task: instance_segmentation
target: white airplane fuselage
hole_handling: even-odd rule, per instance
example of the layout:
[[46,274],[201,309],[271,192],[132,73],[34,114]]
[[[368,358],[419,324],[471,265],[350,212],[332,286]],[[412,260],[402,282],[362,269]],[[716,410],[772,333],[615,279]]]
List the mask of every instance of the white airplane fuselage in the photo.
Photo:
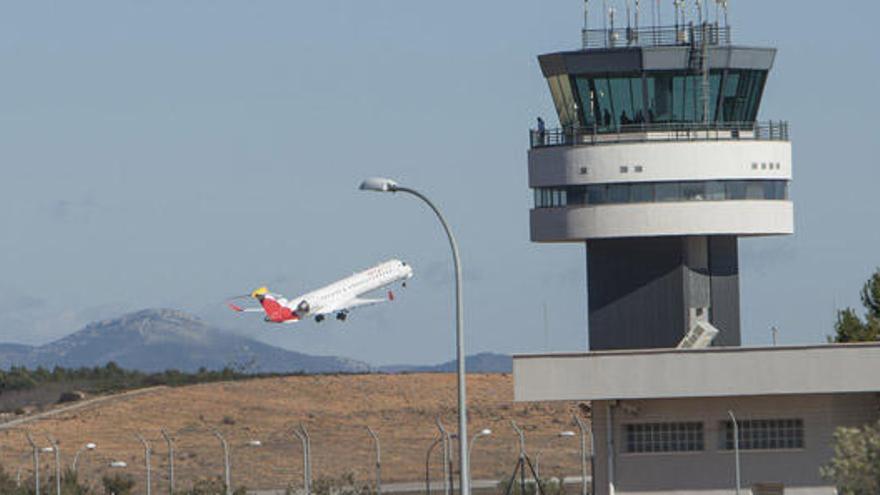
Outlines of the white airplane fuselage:
[[413,276],[413,269],[404,262],[395,259],[387,261],[368,269],[301,296],[291,301],[290,306],[294,309],[300,308],[305,302],[308,307],[304,312],[296,311],[301,317],[319,314],[325,314],[344,309],[347,301],[357,301],[360,296],[387,286],[399,281],[405,281]]
[[[259,302],[265,315],[265,321],[275,323],[292,323],[313,315],[317,321],[322,321],[326,315],[335,313],[340,320],[344,320],[351,309],[361,306],[376,304],[393,299],[393,294],[389,291],[388,298],[362,298],[363,295],[398,282],[404,282],[413,276],[412,267],[400,260],[392,259],[316,290],[289,300],[280,295],[270,293],[267,288],[263,287],[254,291],[251,296]],[[261,311],[253,308],[244,309],[230,303],[230,307],[236,311]]]

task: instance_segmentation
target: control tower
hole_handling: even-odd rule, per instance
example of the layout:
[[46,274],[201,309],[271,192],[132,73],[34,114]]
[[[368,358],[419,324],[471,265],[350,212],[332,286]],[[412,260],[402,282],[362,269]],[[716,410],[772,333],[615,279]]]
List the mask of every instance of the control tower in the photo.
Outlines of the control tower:
[[613,11],[605,29],[583,31],[583,49],[538,56],[558,114],[559,128],[532,129],[528,165],[529,186],[534,190],[534,207],[530,212],[531,241],[543,243],[585,243],[588,286],[589,344],[591,350],[676,347],[696,327],[717,329],[714,346],[740,346],[740,317],[738,244],[740,237],[793,234],[793,205],[789,196],[792,168],[788,124],[781,121],[756,121],[765,84],[777,50],[732,44],[729,25],[688,18],[677,8],[675,25],[667,27],[642,27],[637,24],[615,29]]

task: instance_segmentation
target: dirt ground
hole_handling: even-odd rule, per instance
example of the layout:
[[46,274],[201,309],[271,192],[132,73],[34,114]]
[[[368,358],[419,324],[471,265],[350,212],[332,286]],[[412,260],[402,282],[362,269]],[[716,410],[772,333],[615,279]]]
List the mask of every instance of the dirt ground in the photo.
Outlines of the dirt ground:
[[[275,489],[302,485],[302,453],[299,441],[290,431],[302,421],[312,436],[313,479],[339,477],[351,472],[358,480],[373,481],[374,447],[364,426],[370,425],[380,436],[382,451],[383,482],[424,481],[426,451],[438,434],[435,419],[439,416],[450,431],[456,431],[456,387],[454,374],[406,374],[396,375],[305,376],[200,385],[162,390],[139,396],[107,402],[0,432],[0,461],[14,477],[20,470],[23,480],[32,475],[30,451],[24,432],[28,429],[39,443],[47,445],[46,434],[58,438],[63,466],[71,464],[76,449],[90,441],[99,447],[79,457],[80,477],[97,483],[111,460],[124,460],[129,467],[122,469],[142,483],[144,476],[144,450],[134,434],[141,432],[152,445],[153,488],[158,493],[167,492],[167,449],[159,429],[164,428],[175,437],[175,471],[178,487],[188,486],[196,479],[223,474],[221,444],[210,432],[215,429],[225,435],[230,446],[233,485],[257,489]],[[514,403],[511,375],[469,375],[468,380],[470,434],[489,427],[494,434],[478,439],[472,454],[473,479],[502,479],[510,474],[517,460],[518,440],[509,423],[513,419],[526,430],[527,448],[532,456],[539,450],[542,476],[577,476],[580,472],[579,437],[559,437],[559,431],[576,430],[571,416],[582,407],[573,403]],[[440,449],[433,451],[432,478],[440,480],[442,471]],[[53,453],[41,455],[41,470],[55,467]],[[248,445],[258,439],[262,446]]]

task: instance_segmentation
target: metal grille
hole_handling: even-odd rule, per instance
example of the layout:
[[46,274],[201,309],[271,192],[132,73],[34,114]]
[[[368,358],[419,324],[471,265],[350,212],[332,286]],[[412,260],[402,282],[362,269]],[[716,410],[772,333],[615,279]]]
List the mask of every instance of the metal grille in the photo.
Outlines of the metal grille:
[[[738,425],[739,433],[739,449],[744,450],[765,450],[798,449],[804,448],[804,424],[802,419],[766,419],[762,420],[748,420],[740,421]],[[724,434],[721,447],[725,450],[734,450],[733,423],[730,421],[726,421],[722,430]]]
[[652,423],[630,424],[626,425],[626,453],[651,453],[704,451],[704,437],[703,424],[699,422],[678,422],[676,423]]

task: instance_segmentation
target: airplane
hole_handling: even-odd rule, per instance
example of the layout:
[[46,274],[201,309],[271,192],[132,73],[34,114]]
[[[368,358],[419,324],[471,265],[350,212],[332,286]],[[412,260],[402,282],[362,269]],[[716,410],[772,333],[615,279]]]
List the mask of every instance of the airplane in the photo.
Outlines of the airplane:
[[406,263],[395,258],[321,288],[289,300],[278,294],[273,294],[265,287],[258,288],[248,296],[239,296],[239,298],[249,297],[258,301],[262,307],[244,308],[230,301],[226,304],[235,312],[265,312],[265,322],[284,324],[294,323],[308,317],[314,317],[315,321],[321,323],[327,316],[335,313],[337,321],[346,321],[350,309],[394,300],[394,293],[389,290],[386,298],[361,298],[365,294],[400,281],[405,288],[407,280],[413,277],[413,268]]

